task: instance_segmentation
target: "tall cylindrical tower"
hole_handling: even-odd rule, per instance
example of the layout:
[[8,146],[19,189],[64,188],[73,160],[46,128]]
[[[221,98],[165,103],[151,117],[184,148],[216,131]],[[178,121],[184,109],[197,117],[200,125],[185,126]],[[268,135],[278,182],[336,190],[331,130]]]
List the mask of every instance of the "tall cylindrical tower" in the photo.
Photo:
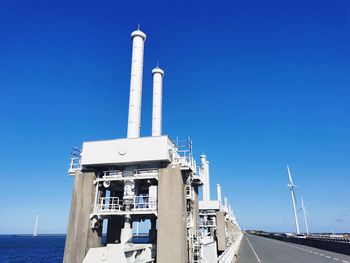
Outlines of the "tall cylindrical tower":
[[220,184],[217,184],[217,199],[221,205],[222,202],[222,197],[221,188]]
[[129,108],[128,123],[127,138],[133,138],[140,137],[141,117],[141,112],[142,90],[143,69],[144,47],[144,41],[146,40],[146,36],[141,30],[135,30],[131,35],[133,43],[132,46],[132,61],[131,70],[130,89]]
[[164,71],[157,66],[156,68],[152,70],[153,80],[153,99],[152,120],[152,136],[161,136],[162,134],[162,85],[163,81]]
[[210,199],[210,191],[209,166],[209,162],[207,159],[206,155],[202,155],[200,156],[201,164],[201,172],[203,184],[203,201],[209,201]]

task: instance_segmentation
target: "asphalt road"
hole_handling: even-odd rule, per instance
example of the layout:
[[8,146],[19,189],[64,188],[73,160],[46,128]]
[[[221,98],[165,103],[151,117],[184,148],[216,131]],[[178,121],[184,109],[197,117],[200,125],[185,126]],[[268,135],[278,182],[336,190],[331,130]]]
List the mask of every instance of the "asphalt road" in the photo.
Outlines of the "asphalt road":
[[350,256],[319,249],[311,247],[277,240],[245,234],[243,238],[239,253],[238,252],[237,263],[302,263],[350,263]]

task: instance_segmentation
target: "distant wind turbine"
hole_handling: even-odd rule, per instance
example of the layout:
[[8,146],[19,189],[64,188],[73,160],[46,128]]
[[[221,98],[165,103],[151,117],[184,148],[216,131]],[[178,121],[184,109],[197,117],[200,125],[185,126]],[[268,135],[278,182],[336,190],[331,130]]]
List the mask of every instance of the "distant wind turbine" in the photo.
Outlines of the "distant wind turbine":
[[306,231],[306,234],[309,235],[309,231],[308,226],[307,217],[308,213],[304,204],[303,197],[301,197],[301,208],[298,210],[301,211],[302,209],[303,213],[304,219]]
[[37,212],[36,218],[34,230],[33,235],[35,238],[37,235],[37,230],[39,218],[39,214]]
[[290,189],[291,193],[292,202],[294,217],[295,221],[296,229],[297,234],[300,234],[298,219],[297,215],[296,206],[295,193],[294,189],[295,187],[291,174],[288,164],[287,167],[289,178],[289,184],[287,185]]

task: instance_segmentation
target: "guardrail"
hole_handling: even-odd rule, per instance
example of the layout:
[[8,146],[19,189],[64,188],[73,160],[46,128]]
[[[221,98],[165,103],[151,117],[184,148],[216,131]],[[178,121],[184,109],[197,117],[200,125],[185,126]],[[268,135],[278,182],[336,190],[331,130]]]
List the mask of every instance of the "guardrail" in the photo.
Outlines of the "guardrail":
[[237,254],[242,240],[243,234],[241,231],[240,233],[235,241],[231,245],[231,246],[224,251],[223,254],[220,255],[217,260],[217,263],[228,263],[235,262],[235,258]]

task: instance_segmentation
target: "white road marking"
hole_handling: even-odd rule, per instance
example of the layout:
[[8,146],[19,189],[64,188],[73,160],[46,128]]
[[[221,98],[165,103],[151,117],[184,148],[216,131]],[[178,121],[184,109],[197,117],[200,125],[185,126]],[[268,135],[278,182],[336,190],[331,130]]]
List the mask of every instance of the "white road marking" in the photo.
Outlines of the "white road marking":
[[348,261],[344,260],[341,261],[344,263],[350,263]]
[[337,258],[333,258],[334,260],[339,261],[339,259]]
[[245,236],[254,254],[257,259],[257,262],[260,263],[261,263],[261,261],[257,254],[252,245],[247,237],[248,236]]
[[328,258],[332,258],[330,256],[326,256]]

